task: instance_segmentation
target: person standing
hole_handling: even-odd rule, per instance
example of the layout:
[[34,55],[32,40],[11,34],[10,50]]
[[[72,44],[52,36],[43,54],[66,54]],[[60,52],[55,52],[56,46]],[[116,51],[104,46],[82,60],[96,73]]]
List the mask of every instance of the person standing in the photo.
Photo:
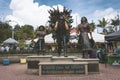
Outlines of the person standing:
[[82,17],[81,19],[81,23],[77,26],[77,33],[79,37],[78,44],[81,46],[78,46],[82,49],[83,55],[82,57],[84,58],[88,58],[89,55],[88,54],[89,51],[92,50],[92,45],[91,47],[90,39],[88,35],[89,32],[91,39],[92,40],[93,40],[92,33],[90,29],[90,27],[86,17]]
[[1,52],[3,53],[5,50],[5,46],[3,44],[1,47]]
[[[37,44],[38,46],[38,51],[42,52],[44,56],[45,46],[45,42],[44,38],[46,34],[46,31],[44,26],[42,25],[40,26],[39,27],[37,33],[36,31],[36,35],[38,38]],[[39,55],[39,52],[38,53]]]
[[108,50],[111,56],[113,53],[113,43],[110,41],[108,41],[107,46],[108,46]]
[[9,52],[10,47],[7,45],[5,46],[6,52]]

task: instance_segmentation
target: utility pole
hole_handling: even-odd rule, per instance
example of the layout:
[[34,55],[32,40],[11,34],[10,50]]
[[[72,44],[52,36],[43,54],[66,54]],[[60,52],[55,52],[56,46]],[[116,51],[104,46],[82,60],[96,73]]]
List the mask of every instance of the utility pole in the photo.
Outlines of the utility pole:
[[118,23],[119,29],[120,31],[120,22],[119,15],[119,11],[117,11]]
[[76,27],[77,25],[77,15],[76,17]]
[[118,13],[118,19],[119,23],[118,21],[119,25],[119,31],[120,29],[120,23],[119,12]]

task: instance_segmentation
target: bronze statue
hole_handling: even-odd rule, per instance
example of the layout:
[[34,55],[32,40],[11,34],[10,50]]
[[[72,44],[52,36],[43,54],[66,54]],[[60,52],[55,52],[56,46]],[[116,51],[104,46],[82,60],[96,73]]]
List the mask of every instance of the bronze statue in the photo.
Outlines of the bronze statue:
[[78,34],[79,38],[78,43],[80,46],[78,46],[82,49],[83,53],[83,58],[87,58],[88,56],[88,51],[92,50],[92,48],[89,36],[88,37],[88,33],[90,33],[91,40],[93,40],[92,33],[88,22],[86,17],[82,17],[81,19],[81,23],[77,26],[77,32],[79,35]]
[[57,20],[54,28],[54,29],[56,33],[56,37],[58,48],[58,53],[59,57],[61,54],[62,44],[63,42],[64,50],[64,55],[66,58],[67,54],[66,56],[66,50],[67,46],[66,46],[68,41],[67,36],[67,32],[69,29],[69,27],[66,21],[63,21],[62,19],[58,21]]
[[38,50],[38,54],[40,54],[40,51],[44,56],[45,46],[45,42],[44,38],[46,34],[45,27],[41,25],[41,27],[40,25],[36,33],[36,37],[38,38],[37,44],[38,48],[37,46]]
[[50,15],[49,19],[50,18],[49,22],[50,24],[50,26],[53,30],[53,38],[56,39],[57,43],[57,48],[58,56],[62,55],[61,54],[61,51],[63,45],[64,55],[66,58],[67,54],[66,56],[67,47],[67,43],[69,40],[69,34],[70,36],[69,31],[71,27],[71,23],[73,22],[72,17],[70,14],[71,14],[71,10],[66,9],[64,6],[63,11],[64,12],[60,12],[58,6],[57,9],[52,8],[54,9],[49,11]]

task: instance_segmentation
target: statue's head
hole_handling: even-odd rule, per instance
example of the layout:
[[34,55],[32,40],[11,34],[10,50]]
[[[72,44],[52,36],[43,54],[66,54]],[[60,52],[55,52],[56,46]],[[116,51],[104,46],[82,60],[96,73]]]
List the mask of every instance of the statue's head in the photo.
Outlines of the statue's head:
[[39,30],[42,31],[46,30],[45,29],[45,28],[42,24],[40,27],[39,25]]
[[81,23],[86,22],[88,22],[86,17],[84,15],[81,19]]
[[60,20],[64,20],[64,16],[62,14],[60,17]]

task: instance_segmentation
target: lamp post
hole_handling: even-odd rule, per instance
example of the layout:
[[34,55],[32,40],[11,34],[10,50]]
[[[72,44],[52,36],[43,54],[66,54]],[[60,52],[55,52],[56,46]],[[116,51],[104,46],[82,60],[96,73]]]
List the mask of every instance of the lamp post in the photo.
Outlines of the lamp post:
[[14,40],[14,27],[12,30],[12,37]]
[[[14,40],[14,29],[15,25],[13,26],[12,27],[12,37]],[[17,24],[19,23],[13,20],[9,20],[9,21],[6,22],[15,22],[17,26]]]

